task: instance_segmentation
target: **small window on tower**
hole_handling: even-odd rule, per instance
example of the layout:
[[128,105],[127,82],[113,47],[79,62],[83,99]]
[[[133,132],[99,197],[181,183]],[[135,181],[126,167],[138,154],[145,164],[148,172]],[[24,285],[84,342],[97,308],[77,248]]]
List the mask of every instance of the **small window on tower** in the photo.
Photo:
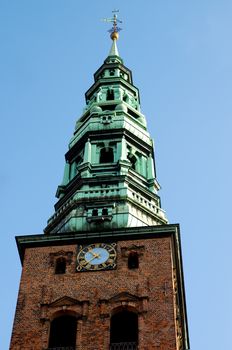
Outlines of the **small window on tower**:
[[108,89],[107,92],[106,100],[114,100],[114,90],[112,89]]
[[103,215],[108,215],[108,209],[107,208],[103,208],[102,211],[102,215],[105,216]]
[[55,274],[64,274],[66,271],[66,259],[62,257],[60,259],[59,257],[56,261],[55,272]]
[[98,209],[93,209],[92,212],[92,216],[98,216]]
[[128,349],[135,350],[139,348],[137,346],[138,342],[138,315],[132,311],[123,310],[115,314],[111,317],[110,324],[110,349],[114,350],[119,349]]
[[128,268],[131,269],[137,269],[139,266],[139,261],[138,254],[135,252],[131,252],[128,257]]
[[109,163],[114,162],[114,157],[113,148],[109,147],[111,148],[102,148],[100,152],[100,163]]
[[49,345],[49,349],[76,349],[76,339],[77,319],[73,316],[67,315],[63,315],[59,317],[58,317],[53,320],[52,320],[50,328]]

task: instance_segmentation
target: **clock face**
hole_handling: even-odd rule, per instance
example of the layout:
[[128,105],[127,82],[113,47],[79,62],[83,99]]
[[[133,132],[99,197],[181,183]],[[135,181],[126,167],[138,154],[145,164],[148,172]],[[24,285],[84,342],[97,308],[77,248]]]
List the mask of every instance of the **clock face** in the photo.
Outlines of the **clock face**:
[[114,269],[116,266],[116,243],[109,244],[103,243],[94,243],[96,244],[91,244],[84,247],[80,246],[80,250],[77,257],[77,271],[92,271],[108,269]]

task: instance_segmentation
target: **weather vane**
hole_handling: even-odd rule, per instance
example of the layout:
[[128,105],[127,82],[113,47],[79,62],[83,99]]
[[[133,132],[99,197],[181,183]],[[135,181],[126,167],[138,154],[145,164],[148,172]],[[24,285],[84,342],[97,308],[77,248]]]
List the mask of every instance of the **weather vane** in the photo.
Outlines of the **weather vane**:
[[101,19],[105,22],[109,22],[114,24],[113,25],[111,29],[107,31],[112,34],[110,36],[112,40],[117,40],[119,36],[118,32],[122,30],[122,28],[118,27],[118,23],[122,23],[122,21],[118,19],[117,14],[120,11],[118,10],[113,10],[112,13],[113,13],[113,17],[111,18],[107,18]]

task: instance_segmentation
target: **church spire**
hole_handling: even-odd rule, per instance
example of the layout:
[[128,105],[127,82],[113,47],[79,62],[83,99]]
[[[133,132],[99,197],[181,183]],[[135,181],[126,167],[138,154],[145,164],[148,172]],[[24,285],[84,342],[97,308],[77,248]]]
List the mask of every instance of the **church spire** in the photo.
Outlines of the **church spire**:
[[66,161],[63,182],[58,186],[57,193],[58,200],[55,206],[55,213],[49,220],[44,232],[48,234],[70,232],[90,232],[94,230],[103,230],[111,228],[120,228],[151,225],[167,224],[167,219],[165,213],[161,207],[160,199],[157,193],[160,187],[156,178],[153,142],[148,132],[145,116],[141,113],[139,91],[137,87],[133,85],[132,73],[123,63],[122,59],[119,55],[116,43],[119,37],[119,30],[118,23],[121,23],[114,11],[113,17],[103,20],[113,24],[109,31],[112,44],[109,54],[102,65],[94,74],[94,84],[85,92],[86,104],[83,113],[78,120],[65,157]]

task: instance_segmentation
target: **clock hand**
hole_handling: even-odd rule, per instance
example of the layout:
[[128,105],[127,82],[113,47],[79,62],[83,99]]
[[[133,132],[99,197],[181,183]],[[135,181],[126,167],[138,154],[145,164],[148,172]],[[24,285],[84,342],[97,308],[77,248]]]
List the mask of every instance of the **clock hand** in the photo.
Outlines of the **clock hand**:
[[94,255],[91,259],[87,260],[86,260],[85,264],[86,264],[90,263],[94,258],[95,260],[95,256]]
[[88,250],[90,251],[88,252],[94,256],[96,253],[92,252],[92,250]]
[[95,259],[96,258],[100,258],[100,255],[96,253],[93,253],[92,252],[93,256],[90,260],[86,261],[88,263]]
[[95,253],[91,250],[88,252],[90,253],[97,258],[101,258],[101,255],[99,253]]

